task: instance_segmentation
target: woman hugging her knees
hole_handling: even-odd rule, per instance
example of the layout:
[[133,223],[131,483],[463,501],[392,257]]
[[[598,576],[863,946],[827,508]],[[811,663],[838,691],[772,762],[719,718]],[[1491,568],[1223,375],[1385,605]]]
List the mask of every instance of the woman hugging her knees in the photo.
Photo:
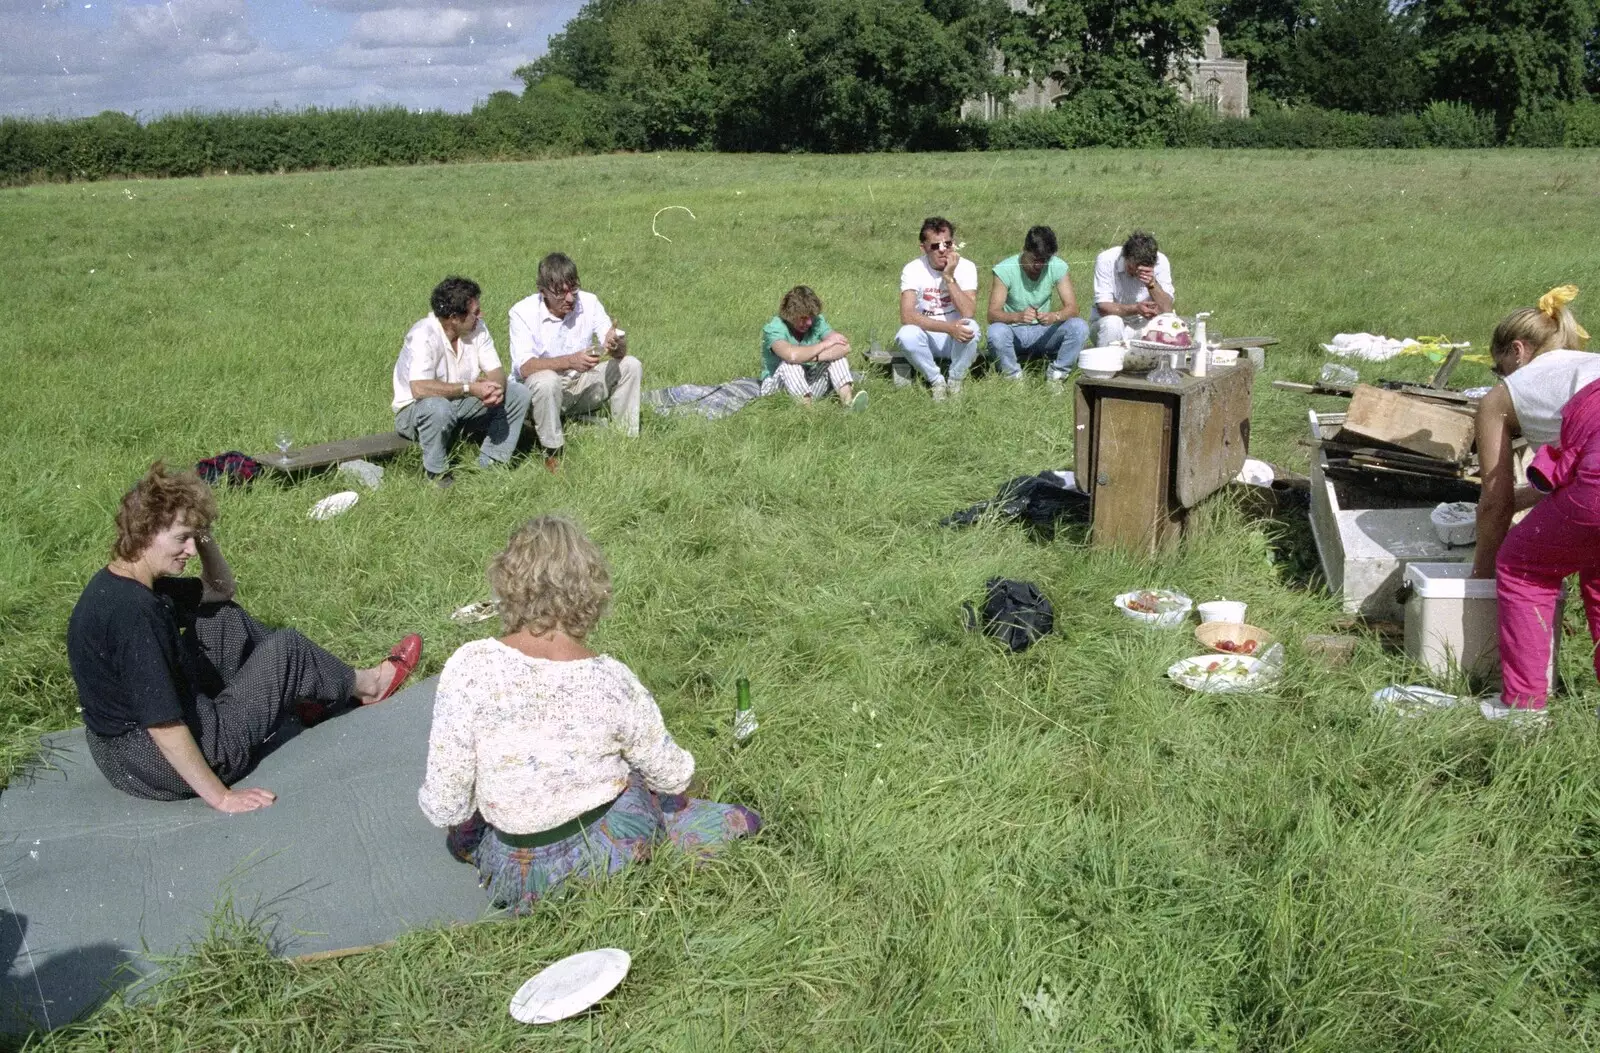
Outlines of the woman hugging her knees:
[[525,911],[571,876],[604,876],[648,855],[661,840],[698,853],[760,829],[761,819],[750,809],[682,796],[694,772],[694,758],[674,742],[650,693],[623,663],[587,648],[586,638],[603,613],[612,592],[605,558],[574,522],[560,516],[542,516],[523,525],[489,567],[489,578],[508,634],[465,644],[447,661],[438,684],[424,781],[417,800],[433,825],[450,828],[446,844],[458,859],[475,865],[495,904]]
[[[422,638],[408,635],[380,666],[357,670],[293,630],[270,630],[233,602],[236,582],[212,532],[218,509],[209,487],[191,472],[169,473],[159,461],[123,499],[115,517],[117,536],[110,564],[91,577],[70,617],[67,642],[70,666],[78,690],[91,758],[114,786],[136,797],[165,801],[197,796],[222,812],[246,812],[272,803],[276,796],[265,788],[232,789],[253,764],[282,717],[298,704],[335,705],[351,700],[367,705],[387,698],[407,679],[420,657]],[[179,576],[197,554],[202,567],[198,578]]]

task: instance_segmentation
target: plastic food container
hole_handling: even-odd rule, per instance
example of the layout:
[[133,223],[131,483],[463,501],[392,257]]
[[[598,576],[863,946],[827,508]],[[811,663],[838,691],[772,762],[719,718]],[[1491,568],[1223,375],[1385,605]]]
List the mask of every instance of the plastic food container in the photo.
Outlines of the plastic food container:
[[1202,623],[1221,622],[1237,624],[1244,622],[1248,604],[1238,601],[1217,600],[1199,604],[1198,611]]
[[1447,546],[1464,546],[1474,544],[1476,537],[1476,520],[1477,504],[1469,502],[1447,502],[1439,505],[1433,509],[1430,518],[1439,540]]
[[[1186,595],[1171,590],[1151,589],[1124,593],[1115,597],[1114,603],[1125,616],[1155,628],[1174,628],[1184,623],[1193,607],[1193,601]],[[1154,606],[1156,611],[1138,608]]]

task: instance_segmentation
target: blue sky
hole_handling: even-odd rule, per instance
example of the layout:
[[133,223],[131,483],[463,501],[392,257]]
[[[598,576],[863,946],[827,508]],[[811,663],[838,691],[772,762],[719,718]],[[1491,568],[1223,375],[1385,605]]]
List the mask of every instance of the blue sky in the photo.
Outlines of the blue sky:
[[496,90],[521,90],[511,71],[544,52],[546,41],[580,8],[582,0],[456,0],[452,4],[415,0],[0,0],[0,16],[8,30],[0,35],[0,115],[77,116],[113,109],[149,117],[172,111],[389,104],[461,111]]

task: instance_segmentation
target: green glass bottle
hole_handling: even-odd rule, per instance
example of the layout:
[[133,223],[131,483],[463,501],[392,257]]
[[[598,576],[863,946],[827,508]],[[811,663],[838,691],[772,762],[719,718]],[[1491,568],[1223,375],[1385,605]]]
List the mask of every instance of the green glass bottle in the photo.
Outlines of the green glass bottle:
[[736,684],[737,702],[733,731],[736,744],[746,742],[757,729],[758,725],[751,701],[750,683],[747,678],[739,677]]

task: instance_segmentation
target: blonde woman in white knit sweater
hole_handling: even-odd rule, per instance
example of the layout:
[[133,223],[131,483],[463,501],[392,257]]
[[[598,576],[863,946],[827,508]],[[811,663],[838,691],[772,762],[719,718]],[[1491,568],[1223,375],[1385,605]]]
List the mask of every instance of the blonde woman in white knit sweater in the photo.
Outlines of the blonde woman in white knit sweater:
[[664,839],[694,852],[759,830],[762,820],[750,809],[682,796],[694,772],[694,758],[674,742],[648,689],[617,659],[591,651],[584,642],[610,601],[610,574],[603,555],[574,522],[559,516],[541,516],[520,527],[488,569],[507,635],[465,644],[447,661],[438,686],[420,806],[432,824],[449,828],[449,847],[459,860],[475,864],[495,903],[524,911],[572,875],[605,875],[647,855]]

